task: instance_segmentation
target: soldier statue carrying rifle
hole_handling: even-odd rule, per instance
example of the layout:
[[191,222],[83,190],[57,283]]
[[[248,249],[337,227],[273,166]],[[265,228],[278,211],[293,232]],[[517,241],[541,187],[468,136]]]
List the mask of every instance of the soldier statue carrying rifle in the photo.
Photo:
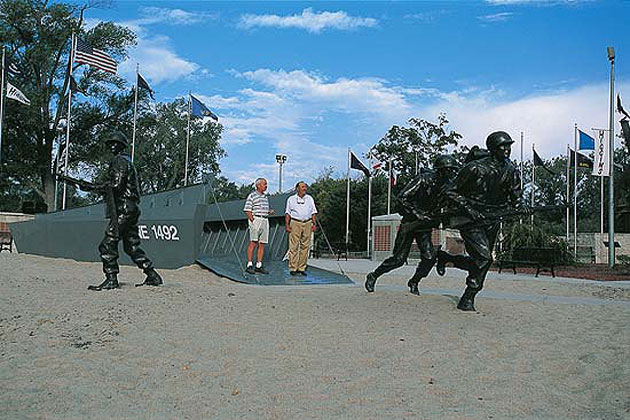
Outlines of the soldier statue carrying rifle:
[[366,276],[365,287],[368,292],[373,292],[378,277],[405,264],[414,238],[420,250],[421,259],[412,278],[407,282],[412,294],[419,295],[418,285],[421,279],[427,276],[436,262],[436,249],[431,240],[432,229],[440,225],[441,198],[445,196],[445,191],[455,178],[458,166],[456,161],[451,155],[440,155],[435,159],[434,170],[424,171],[408,184],[398,196],[398,200],[402,207],[400,212],[403,217],[394,244],[393,255],[388,258],[378,267]]
[[487,152],[477,149],[469,155],[470,161],[461,169],[452,185],[446,192],[448,207],[447,214],[453,214],[448,219],[447,226],[459,229],[468,255],[453,255],[440,250],[437,257],[437,273],[444,276],[446,263],[452,263],[458,268],[467,270],[466,288],[457,305],[458,309],[465,311],[475,311],[474,300],[478,292],[482,290],[487,273],[493,261],[492,254],[499,230],[500,218],[506,215],[519,213],[518,207],[521,193],[519,172],[509,159],[513,140],[506,132],[498,131],[490,134],[486,141]]
[[105,182],[101,184],[94,184],[62,175],[58,176],[60,180],[77,185],[82,191],[91,191],[104,195],[106,211],[106,218],[109,219],[104,238],[98,247],[101,257],[105,279],[101,284],[88,286],[88,290],[102,290],[115,289],[119,287],[117,276],[119,272],[118,260],[119,256],[118,245],[122,238],[123,248],[137,266],[142,269],[146,277],[145,281],[135,286],[158,286],[163,283],[162,278],[153,267],[152,263],[140,247],[140,241],[137,224],[140,214],[140,191],[138,175],[129,155],[124,150],[129,146],[126,136],[120,132],[113,132],[107,136],[106,143],[114,157],[110,162],[106,175]]

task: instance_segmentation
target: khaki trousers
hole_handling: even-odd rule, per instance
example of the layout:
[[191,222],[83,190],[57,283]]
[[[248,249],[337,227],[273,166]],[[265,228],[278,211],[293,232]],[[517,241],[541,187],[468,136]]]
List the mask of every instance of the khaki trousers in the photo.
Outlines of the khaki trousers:
[[289,271],[305,271],[307,265],[308,253],[312,230],[312,219],[306,222],[302,222],[295,220],[291,220],[290,224],[291,230],[289,237]]

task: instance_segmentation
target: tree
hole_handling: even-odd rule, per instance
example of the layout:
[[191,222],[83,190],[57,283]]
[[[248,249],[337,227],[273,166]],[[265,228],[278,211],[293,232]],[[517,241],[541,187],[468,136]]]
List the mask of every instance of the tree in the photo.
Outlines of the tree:
[[[326,168],[309,187],[309,193],[314,199],[319,212],[318,221],[323,227],[323,231],[316,231],[315,238],[316,242],[323,241],[323,232],[331,243],[345,243],[346,213],[346,197],[347,179],[333,177],[333,168]],[[351,200],[350,233],[350,242],[354,250],[366,250],[367,204],[368,179],[362,175],[358,178],[350,178]],[[386,210],[387,187],[388,179],[382,174],[372,178],[372,201],[371,216],[385,214]]]
[[400,181],[399,185],[403,185],[410,181],[416,174],[416,158],[419,168],[431,167],[434,158],[446,151],[447,147],[457,145],[462,136],[454,131],[448,131],[448,120],[443,113],[438,116],[437,124],[417,117],[409,119],[409,127],[392,126],[388,131],[370,151],[373,157],[383,162],[387,162],[392,158],[394,170],[398,173]]
[[[187,134],[187,111],[188,105],[185,99],[181,98],[170,103],[157,104],[155,112],[145,112],[139,120],[136,140],[137,166],[141,168],[142,188],[144,192],[154,192],[176,188],[184,185],[185,157]],[[188,170],[188,182],[201,181],[202,176],[209,174],[215,175],[220,172],[218,160],[225,156],[225,152],[219,145],[223,126],[205,119],[192,117],[190,123],[189,155]]]
[[[10,181],[4,187],[21,194],[33,190],[46,204],[49,210],[53,208],[55,184],[52,161],[53,149],[59,133],[58,128],[65,113],[69,80],[67,69],[72,33],[77,34],[95,47],[107,52],[118,61],[125,59],[127,48],[135,43],[135,35],[130,29],[103,21],[88,31],[83,28],[83,15],[88,6],[38,0],[3,0],[0,4],[0,42],[7,47],[7,57],[21,69],[22,75],[11,81],[22,90],[31,101],[30,107],[15,103],[7,107],[4,128],[2,158],[3,165],[0,170]],[[94,117],[118,118],[122,115],[111,111],[111,100],[114,91],[125,85],[123,78],[91,68],[81,68],[77,73],[80,85],[89,87],[90,100],[84,100],[85,105],[98,108],[103,112],[90,114]],[[102,120],[89,120],[95,127],[106,122]],[[85,122],[72,119],[72,129]]]

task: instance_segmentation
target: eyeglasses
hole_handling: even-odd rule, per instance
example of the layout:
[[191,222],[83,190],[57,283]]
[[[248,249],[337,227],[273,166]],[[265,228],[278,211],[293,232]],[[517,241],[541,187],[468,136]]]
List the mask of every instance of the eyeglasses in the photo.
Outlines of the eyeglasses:
[[306,200],[305,198],[302,198],[298,196],[296,200],[296,203],[299,204],[305,204]]

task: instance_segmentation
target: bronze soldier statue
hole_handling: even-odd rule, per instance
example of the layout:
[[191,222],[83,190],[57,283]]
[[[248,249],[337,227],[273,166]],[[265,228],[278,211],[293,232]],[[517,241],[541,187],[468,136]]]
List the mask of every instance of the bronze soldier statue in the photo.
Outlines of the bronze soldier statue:
[[422,278],[427,276],[436,261],[436,249],[431,240],[432,229],[439,226],[440,220],[441,201],[438,197],[444,197],[446,188],[452,183],[456,175],[458,167],[456,160],[451,155],[440,155],[435,159],[434,170],[424,171],[405,187],[397,197],[401,206],[402,221],[394,243],[393,255],[388,258],[372,272],[366,275],[365,287],[368,292],[373,292],[376,281],[381,275],[400,267],[406,263],[414,238],[420,250],[421,259],[412,278],[407,282],[412,294],[419,295],[418,285]]
[[105,181],[101,184],[94,184],[81,180],[60,176],[63,181],[76,184],[81,190],[96,192],[104,196],[106,207],[106,216],[109,220],[104,238],[98,247],[101,257],[105,279],[101,284],[88,286],[88,290],[102,290],[115,289],[119,287],[117,276],[119,272],[118,260],[119,256],[118,245],[122,238],[123,248],[137,266],[142,269],[146,277],[145,281],[135,286],[158,286],[164,283],[162,278],[153,267],[152,263],[140,247],[140,241],[137,224],[140,214],[140,189],[138,175],[129,155],[125,151],[128,146],[127,138],[123,133],[115,131],[106,137],[106,143],[114,157],[110,162],[106,175]]
[[452,255],[440,250],[437,257],[437,274],[444,275],[446,263],[452,263],[458,268],[467,270],[466,288],[457,306],[462,311],[475,311],[474,300],[478,292],[482,290],[487,273],[493,261],[492,254],[499,230],[499,219],[496,215],[518,206],[521,194],[520,185],[520,173],[510,160],[512,139],[506,132],[498,131],[490,134],[486,140],[487,154],[485,155],[477,150],[476,155],[461,169],[452,185],[446,192],[449,208],[448,213],[457,214],[449,219],[448,225],[460,230],[468,256]]

